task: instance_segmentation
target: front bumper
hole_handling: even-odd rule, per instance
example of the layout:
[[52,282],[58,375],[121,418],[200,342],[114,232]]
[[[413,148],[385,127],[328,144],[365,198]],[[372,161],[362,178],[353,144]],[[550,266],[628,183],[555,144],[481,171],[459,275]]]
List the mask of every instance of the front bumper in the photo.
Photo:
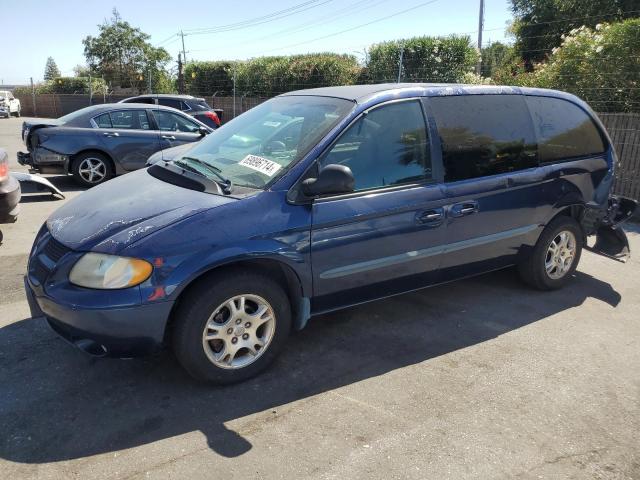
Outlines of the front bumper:
[[64,339],[90,355],[123,358],[129,358],[151,354],[159,350],[163,345],[165,329],[173,302],[163,302],[123,307],[94,309],[80,307],[76,305],[68,306],[57,303],[46,295],[37,296],[27,276],[24,276],[24,285],[31,312],[33,318],[44,317],[52,330]]
[[11,222],[15,221],[19,212],[19,204],[21,196],[21,190],[19,182],[13,177],[10,174],[7,179],[0,183],[0,223]]

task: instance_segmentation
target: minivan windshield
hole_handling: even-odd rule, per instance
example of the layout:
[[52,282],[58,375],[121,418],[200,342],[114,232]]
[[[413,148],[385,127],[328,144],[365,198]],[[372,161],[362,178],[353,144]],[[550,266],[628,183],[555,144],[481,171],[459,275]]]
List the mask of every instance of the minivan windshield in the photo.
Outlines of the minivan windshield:
[[175,163],[180,166],[187,164],[194,170],[214,181],[218,181],[220,176],[226,179],[230,185],[261,189],[300,159],[343,118],[353,109],[354,103],[344,99],[316,96],[283,96],[269,100],[243,114],[214,132],[182,156],[174,159]]

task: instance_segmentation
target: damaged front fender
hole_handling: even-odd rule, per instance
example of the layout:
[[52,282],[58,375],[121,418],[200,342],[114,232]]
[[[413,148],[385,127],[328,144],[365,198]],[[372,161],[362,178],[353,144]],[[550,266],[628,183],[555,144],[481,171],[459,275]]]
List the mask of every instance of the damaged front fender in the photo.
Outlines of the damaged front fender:
[[586,249],[593,252],[625,263],[630,258],[630,251],[628,239],[621,225],[633,216],[637,208],[637,201],[628,198],[617,196],[610,196],[605,206],[595,205],[587,205],[583,217],[582,226],[586,236],[595,235],[596,239],[594,246],[585,245]]

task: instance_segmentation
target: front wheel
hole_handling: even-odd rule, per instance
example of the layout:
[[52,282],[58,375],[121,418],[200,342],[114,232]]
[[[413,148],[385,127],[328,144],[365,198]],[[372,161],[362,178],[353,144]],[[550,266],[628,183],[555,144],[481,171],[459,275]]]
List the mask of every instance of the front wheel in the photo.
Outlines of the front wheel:
[[531,253],[519,266],[519,272],[522,279],[527,283],[535,288],[542,290],[553,290],[563,287],[571,278],[576,269],[580,259],[583,246],[583,234],[580,224],[571,217],[562,215],[553,219],[544,229]]
[[291,329],[291,313],[288,297],[280,285],[267,277],[257,273],[230,270],[213,275],[189,291],[181,301],[174,318],[175,326],[172,339],[175,355],[182,366],[196,379],[221,384],[235,383],[252,377],[268,366],[281,350]]

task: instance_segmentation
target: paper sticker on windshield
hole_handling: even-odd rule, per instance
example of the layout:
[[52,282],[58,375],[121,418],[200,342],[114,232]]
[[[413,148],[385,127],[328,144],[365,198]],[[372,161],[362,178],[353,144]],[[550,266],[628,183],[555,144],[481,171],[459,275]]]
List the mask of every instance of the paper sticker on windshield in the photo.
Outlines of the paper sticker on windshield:
[[239,164],[251,169],[255,170],[266,175],[270,177],[274,175],[281,167],[281,165],[270,160],[259,156],[253,155],[247,155],[244,159],[239,162]]
[[271,121],[267,121],[263,123],[264,126],[275,127],[277,127],[281,125],[281,122]]

